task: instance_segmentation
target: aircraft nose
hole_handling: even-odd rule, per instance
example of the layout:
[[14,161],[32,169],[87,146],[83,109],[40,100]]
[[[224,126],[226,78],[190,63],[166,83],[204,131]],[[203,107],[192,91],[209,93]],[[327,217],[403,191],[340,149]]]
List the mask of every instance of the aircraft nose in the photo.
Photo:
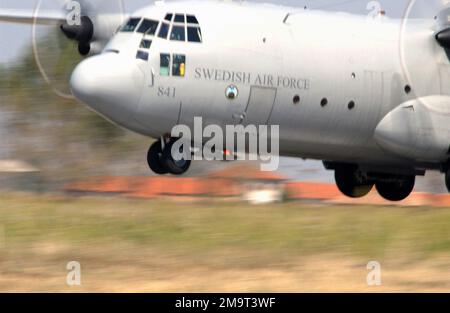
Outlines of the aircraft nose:
[[112,54],[104,54],[88,58],[79,64],[75,69],[71,77],[70,84],[73,95],[78,99],[99,113],[120,124],[126,122],[127,117],[132,116],[138,106],[144,82],[144,73],[140,70],[136,64],[127,59],[111,53]]

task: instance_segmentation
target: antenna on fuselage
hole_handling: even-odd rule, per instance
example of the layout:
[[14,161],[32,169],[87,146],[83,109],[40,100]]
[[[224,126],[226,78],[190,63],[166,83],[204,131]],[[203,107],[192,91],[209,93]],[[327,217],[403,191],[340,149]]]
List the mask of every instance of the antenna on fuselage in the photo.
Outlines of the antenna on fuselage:
[[[283,20],[283,23],[286,24],[287,24],[287,22],[290,16],[296,14],[300,12],[293,12],[295,13],[290,12],[288,13],[287,14]],[[305,5],[303,9],[304,10],[308,10],[308,7]]]

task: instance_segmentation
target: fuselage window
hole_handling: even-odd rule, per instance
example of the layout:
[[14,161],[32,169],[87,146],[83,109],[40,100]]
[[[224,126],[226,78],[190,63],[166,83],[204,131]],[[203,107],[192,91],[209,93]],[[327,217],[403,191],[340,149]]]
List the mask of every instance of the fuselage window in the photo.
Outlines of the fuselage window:
[[173,60],[172,75],[174,76],[183,77],[185,76],[186,64],[186,57],[185,55],[175,54],[173,56]]
[[144,19],[136,32],[143,33],[150,35],[154,35],[155,34],[158,27],[159,22],[153,20],[145,19]]
[[121,31],[124,32],[134,32],[138,25],[141,20],[141,18],[130,18],[128,22],[122,27]]
[[159,31],[158,37],[165,39],[167,39],[168,34],[169,30],[169,24],[165,23],[162,23]]
[[185,41],[185,27],[183,26],[174,25],[172,28],[171,37],[170,35],[170,40],[177,41]]
[[202,41],[201,29],[198,27],[193,27],[189,26],[187,29],[188,37],[188,41],[191,42],[201,43]]
[[163,76],[169,76],[170,74],[170,63],[171,59],[170,54],[160,54],[160,75]]
[[140,48],[146,49],[150,49],[152,42],[152,40],[143,39],[140,44]]
[[149,53],[144,51],[138,50],[137,53],[136,58],[139,59],[146,61],[148,61],[149,55]]
[[197,18],[195,16],[191,15],[187,15],[187,23],[190,24],[199,24]]
[[185,23],[185,15],[183,14],[176,14],[175,17],[174,22],[179,23]]
[[169,22],[171,22],[173,17],[173,14],[168,13],[165,17],[164,19]]

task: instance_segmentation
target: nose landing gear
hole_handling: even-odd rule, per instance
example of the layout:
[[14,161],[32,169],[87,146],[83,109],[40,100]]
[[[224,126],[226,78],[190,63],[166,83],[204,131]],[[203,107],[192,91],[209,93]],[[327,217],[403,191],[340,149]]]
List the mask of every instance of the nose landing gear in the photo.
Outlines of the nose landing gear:
[[153,172],[159,175],[164,175],[168,173],[169,171],[164,165],[162,161],[162,155],[163,151],[161,141],[156,141],[156,142],[152,144],[148,151],[147,157],[147,161],[150,168]]
[[[182,158],[184,159],[179,160],[172,155],[172,149],[177,139],[170,139],[163,147],[162,142],[159,140],[152,144],[148,152],[147,157],[147,161],[150,168],[153,172],[159,175],[164,175],[169,173],[175,175],[181,175],[188,171],[191,164],[191,160]],[[179,153],[183,155],[182,146],[181,145]]]

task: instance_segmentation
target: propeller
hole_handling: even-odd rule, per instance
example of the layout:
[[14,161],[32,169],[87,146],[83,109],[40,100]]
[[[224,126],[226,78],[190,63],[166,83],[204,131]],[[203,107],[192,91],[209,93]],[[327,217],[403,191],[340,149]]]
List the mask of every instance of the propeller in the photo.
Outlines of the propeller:
[[401,76],[396,78],[398,86],[409,96],[424,99],[431,94],[449,94],[450,90],[445,82],[450,78],[450,70],[448,63],[450,55],[448,48],[450,48],[450,8],[448,0],[408,0],[401,21],[401,25],[399,37],[399,52],[402,71]]
[[[80,1],[65,1],[65,8],[68,12],[66,21],[60,27],[61,31],[65,34],[67,38],[78,42],[78,50],[81,55],[86,55],[90,53],[93,47],[99,46],[91,43],[99,42],[104,44],[114,33],[119,25],[123,22],[125,14],[123,0],[105,0],[89,1],[84,0]],[[93,51],[94,54],[100,51]]]
[[60,15],[67,17],[56,24],[40,25],[40,23],[34,23],[32,29],[32,42],[34,58],[42,77],[58,96],[69,99],[73,98],[68,84],[72,71],[84,56],[98,54],[124,21],[126,16],[123,0],[81,0],[76,1],[64,0],[38,0],[34,12],[34,16],[37,21],[49,11],[64,13]]
[[70,24],[66,22],[60,26],[61,31],[65,34],[68,39],[74,40],[78,42],[78,50],[81,55],[86,55],[90,53],[91,47],[90,43],[93,38],[94,30],[94,25],[90,18],[86,16],[82,16],[80,19],[80,24]]

